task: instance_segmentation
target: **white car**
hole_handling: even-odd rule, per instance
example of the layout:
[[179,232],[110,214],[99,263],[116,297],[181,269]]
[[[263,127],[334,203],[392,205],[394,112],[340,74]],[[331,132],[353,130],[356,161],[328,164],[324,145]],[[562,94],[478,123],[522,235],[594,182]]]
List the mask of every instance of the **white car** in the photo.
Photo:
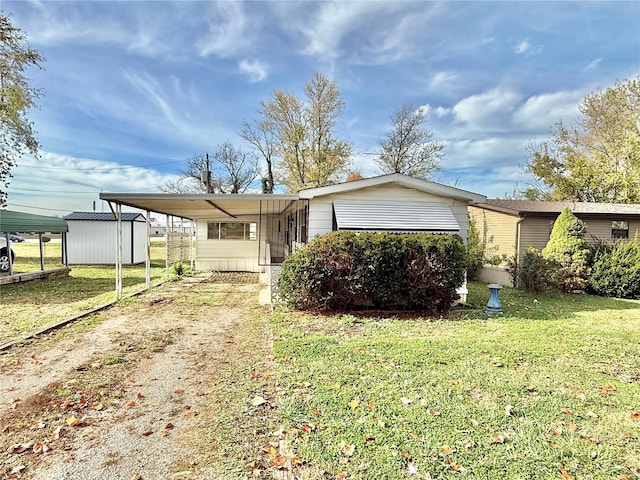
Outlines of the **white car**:
[[6,238],[4,234],[0,233],[0,272],[8,272],[10,268],[9,252],[10,250],[11,256],[11,262],[12,264],[15,258],[15,254],[11,246],[11,240],[9,243],[9,249],[7,247],[7,242]]

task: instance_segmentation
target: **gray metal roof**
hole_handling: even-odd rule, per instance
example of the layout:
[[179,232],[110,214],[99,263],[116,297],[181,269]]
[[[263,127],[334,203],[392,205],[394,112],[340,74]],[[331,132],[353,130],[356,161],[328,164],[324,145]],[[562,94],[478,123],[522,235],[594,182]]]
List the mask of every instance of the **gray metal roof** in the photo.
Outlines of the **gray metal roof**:
[[564,208],[568,207],[575,214],[587,214],[602,215],[606,214],[629,215],[640,215],[640,204],[621,204],[590,202],[558,201],[540,201],[518,200],[487,199],[485,203],[477,204],[478,207],[514,214],[528,213],[535,214],[560,214]]
[[[64,217],[65,220],[90,221],[116,221],[114,214],[110,212],[73,212]],[[139,220],[144,221],[145,219],[141,213],[134,213],[122,212],[121,217],[122,221],[134,221]]]
[[345,230],[388,231],[397,232],[458,232],[460,227],[450,207],[444,203],[432,202],[421,202],[391,201],[383,203],[362,201],[335,201],[333,205],[338,229]]
[[68,232],[68,227],[66,222],[62,219],[58,217],[53,217],[6,210],[0,210],[0,232],[15,233],[55,233]]

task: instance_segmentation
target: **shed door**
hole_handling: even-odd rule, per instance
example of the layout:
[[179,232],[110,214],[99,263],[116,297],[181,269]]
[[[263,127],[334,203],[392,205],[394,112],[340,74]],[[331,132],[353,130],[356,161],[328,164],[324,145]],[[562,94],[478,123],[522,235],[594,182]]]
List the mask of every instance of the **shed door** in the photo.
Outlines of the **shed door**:
[[459,233],[460,227],[450,207],[444,203],[434,202],[414,202],[392,201],[378,202],[380,201],[334,201],[333,207],[335,226],[338,230],[343,230],[409,233],[423,232],[434,233]]

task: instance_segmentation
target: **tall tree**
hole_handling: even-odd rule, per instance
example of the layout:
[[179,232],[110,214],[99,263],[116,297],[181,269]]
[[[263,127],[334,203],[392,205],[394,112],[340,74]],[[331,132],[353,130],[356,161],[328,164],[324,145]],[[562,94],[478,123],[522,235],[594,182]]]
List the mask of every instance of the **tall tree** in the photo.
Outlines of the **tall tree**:
[[233,194],[244,193],[251,185],[257,177],[259,173],[257,157],[253,154],[236,147],[227,141],[217,147],[214,153],[213,158],[218,169],[221,172],[218,177],[220,193],[229,193]]
[[30,86],[24,72],[30,66],[41,68],[41,62],[45,61],[42,55],[27,44],[25,33],[11,24],[9,17],[0,12],[0,206],[5,205],[7,194],[6,190],[11,176],[11,171],[17,164],[17,159],[26,153],[37,154],[39,146],[32,123],[27,119],[27,111],[34,106],[37,98],[41,96],[41,90]]
[[390,130],[380,142],[381,150],[376,162],[381,172],[386,174],[395,173],[400,173],[420,178],[428,178],[433,172],[438,170],[444,151],[444,144],[433,140],[433,133],[425,127],[426,117],[425,110],[409,104],[405,104],[397,108],[390,117],[392,125]]
[[351,144],[347,141],[337,139],[334,134],[335,122],[344,109],[344,104],[336,83],[318,72],[304,87],[305,100],[287,91],[275,90],[272,97],[262,101],[260,110],[261,120],[256,124],[264,136],[274,142],[269,145],[275,146],[275,171],[280,182],[293,192],[306,188],[328,185],[338,180],[345,172],[348,166],[351,152]]
[[179,172],[179,178],[169,181],[159,187],[162,191],[174,193],[243,193],[248,190],[259,173],[257,157],[251,152],[244,151],[227,141],[217,146],[212,154],[207,153],[195,156],[188,160],[186,168]]
[[579,106],[579,118],[575,126],[567,127],[561,122],[557,123],[551,140],[530,145],[528,162],[525,168],[528,173],[532,174],[536,182],[533,186],[544,199],[623,203],[640,203],[640,75],[608,88],[587,95]]
[[273,132],[269,130],[259,122],[254,121],[253,124],[245,121],[240,136],[251,145],[260,155],[264,159],[266,166],[266,173],[261,177],[262,189],[262,193],[273,194],[274,186],[274,176],[273,171],[278,149],[275,136]]

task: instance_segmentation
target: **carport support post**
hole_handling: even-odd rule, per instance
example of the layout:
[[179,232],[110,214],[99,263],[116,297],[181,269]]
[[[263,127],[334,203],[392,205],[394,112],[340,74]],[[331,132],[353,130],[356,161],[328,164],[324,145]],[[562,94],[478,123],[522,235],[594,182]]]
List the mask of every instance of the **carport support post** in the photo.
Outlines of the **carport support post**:
[[9,265],[8,275],[13,275],[13,261],[11,253],[12,251],[10,239],[10,235],[6,231],[4,235],[6,240],[5,244],[6,246]]
[[121,204],[117,203],[115,208],[116,224],[116,297],[119,301],[122,297],[122,229],[121,212],[122,208]]
[[38,233],[39,239],[39,243],[40,261],[41,271],[44,271],[44,257],[43,240],[42,233]]
[[145,275],[145,286],[148,290],[150,287],[150,211],[146,209],[146,252]]

